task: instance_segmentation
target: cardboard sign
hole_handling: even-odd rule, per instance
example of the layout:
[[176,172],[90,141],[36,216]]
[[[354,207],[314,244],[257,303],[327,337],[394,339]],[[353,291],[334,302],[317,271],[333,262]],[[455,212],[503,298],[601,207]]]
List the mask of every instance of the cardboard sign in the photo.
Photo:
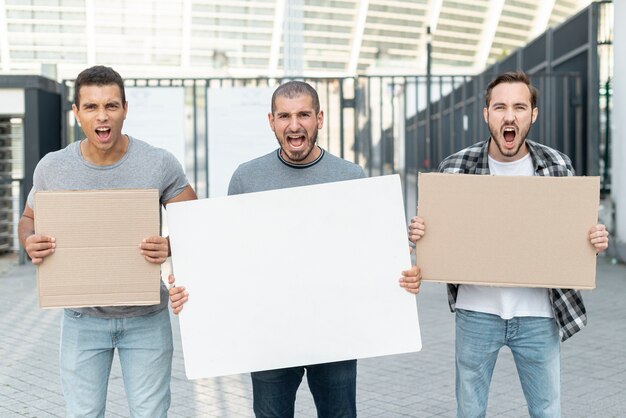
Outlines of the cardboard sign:
[[528,287],[595,289],[596,253],[588,238],[589,229],[596,225],[599,202],[599,177],[494,176],[432,173],[420,173],[418,180],[418,215],[423,218],[426,226],[426,233],[416,246],[417,263],[422,267],[423,280],[457,283]]
[[190,297],[179,317],[187,378],[192,379],[417,351],[422,349],[415,298],[398,286],[401,271],[411,268],[405,218],[399,177],[395,175],[169,204],[168,216],[173,266],[178,284],[187,287]]
[[36,192],[35,197],[35,229],[37,234],[49,235],[56,239],[56,251],[37,267],[39,302],[41,308],[141,305],[157,304],[160,300],[160,265],[147,262],[140,253],[139,245],[145,237],[159,235],[159,190],[144,190],[53,191]]

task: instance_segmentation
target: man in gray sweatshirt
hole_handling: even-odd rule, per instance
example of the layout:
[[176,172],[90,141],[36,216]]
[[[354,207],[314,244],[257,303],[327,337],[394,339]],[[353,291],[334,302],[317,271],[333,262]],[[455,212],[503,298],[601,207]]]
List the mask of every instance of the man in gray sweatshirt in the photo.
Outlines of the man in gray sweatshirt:
[[[323,126],[324,115],[319,103],[317,92],[308,84],[300,81],[290,81],[278,87],[273,94],[271,112],[268,116],[270,125],[281,147],[270,153],[240,165],[231,178],[228,194],[232,195],[356,179],[366,177],[361,167],[330,154],[316,144],[319,129]],[[319,417],[328,418],[356,418],[356,360],[344,361],[256,372],[252,373],[253,407],[256,418],[276,417],[293,418],[296,393],[305,372]],[[418,267],[404,272],[400,285],[412,294],[419,293],[420,275]],[[188,296],[183,287],[173,287],[170,291],[170,300],[175,313],[179,313]],[[171,275],[169,283],[174,283]]]

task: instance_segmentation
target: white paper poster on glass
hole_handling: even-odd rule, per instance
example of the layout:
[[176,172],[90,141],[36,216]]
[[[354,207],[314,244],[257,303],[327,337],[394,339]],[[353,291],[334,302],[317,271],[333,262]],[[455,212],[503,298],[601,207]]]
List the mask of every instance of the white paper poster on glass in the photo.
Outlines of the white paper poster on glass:
[[185,170],[185,148],[184,115],[185,108],[184,93],[184,88],[180,87],[126,87],[125,90],[129,108],[124,125],[123,132],[153,145],[170,151],[178,160]]
[[207,91],[208,98],[209,176],[209,197],[227,196],[228,185],[232,174],[240,164],[268,153],[278,148],[278,143],[269,125],[268,114],[271,109],[271,98],[275,88],[263,87],[233,87],[229,88],[212,88]]

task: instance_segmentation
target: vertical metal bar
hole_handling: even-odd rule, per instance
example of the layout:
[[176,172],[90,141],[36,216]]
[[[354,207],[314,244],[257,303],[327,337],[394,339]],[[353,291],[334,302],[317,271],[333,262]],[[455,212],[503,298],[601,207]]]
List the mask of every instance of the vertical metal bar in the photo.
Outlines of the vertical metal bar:
[[326,109],[325,118],[326,129],[327,151],[331,152],[330,151],[331,145],[330,117],[331,119],[330,102],[330,81],[326,79],[326,101],[325,105]]
[[476,140],[480,140],[485,139],[484,130],[484,126],[485,124],[481,118],[482,114],[481,110],[484,103],[485,103],[483,95],[482,99],[484,100],[479,100],[484,92],[484,77],[481,73],[475,80],[474,88],[475,108],[474,116],[475,120],[474,126],[475,136]]
[[[549,121],[550,135],[555,145],[558,145],[559,138],[557,128],[558,107],[563,108],[563,104],[559,103],[555,100],[556,96],[556,87],[558,80],[557,75],[553,74],[550,74],[546,76],[548,80],[548,88],[550,92],[550,96],[546,99],[550,104],[550,123]],[[563,143],[567,139],[563,136]]]
[[196,85],[196,81],[194,78],[192,87],[193,99],[193,149],[194,161],[193,165],[194,177],[194,190],[198,190],[198,174],[197,151],[197,145],[198,140],[197,135],[197,98]]
[[390,155],[388,156],[390,159],[390,173],[395,173],[395,158],[394,160],[395,152],[395,130],[396,120],[395,97],[395,82],[394,77],[391,77],[390,92],[391,116],[391,122],[389,130],[390,134],[389,142],[390,146]]
[[[553,78],[553,74],[554,36],[554,32],[551,28],[546,34],[546,47],[545,51],[546,61],[545,77],[547,77],[548,88],[546,92],[541,91],[545,96],[541,103],[547,108],[548,112],[543,114],[543,119],[546,124],[546,133],[550,134],[549,138],[544,135],[541,139],[547,145],[552,146],[557,149],[558,138],[554,132],[554,128],[557,124],[556,120],[552,120],[556,117],[556,107],[557,105],[555,101],[556,95],[556,90],[550,86],[556,83],[556,79]],[[564,143],[568,139],[563,137]]]
[[[432,47],[430,42],[427,42],[427,63],[426,86],[426,110],[425,119],[426,117],[425,131],[427,163],[427,168],[430,168],[434,165],[432,164],[433,156],[431,134],[431,64],[431,55]],[[430,27],[427,28],[427,33],[430,34]]]
[[69,139],[68,118],[68,112],[71,108],[71,105],[68,101],[68,86],[64,83],[60,83],[61,91],[61,148],[66,147],[69,143]]
[[373,170],[373,155],[372,151],[373,145],[373,132],[372,117],[371,98],[372,94],[371,87],[371,77],[367,75],[367,101],[368,137],[368,158],[367,156],[368,164],[368,176],[371,177]]
[[609,192],[610,188],[611,180],[610,176],[611,170],[610,171],[611,163],[610,153],[611,147],[611,117],[610,101],[611,97],[611,80],[610,78],[606,81],[605,88],[605,127],[604,125],[605,140],[603,154],[603,158],[604,162],[603,167],[603,171],[601,179],[603,192]]
[[570,120],[569,113],[571,109],[569,86],[569,77],[564,75],[562,86],[563,86],[562,109],[563,113],[562,128],[564,143],[563,152],[569,156],[571,151],[570,142],[570,133],[569,126]]
[[353,83],[354,101],[353,112],[353,130],[354,156],[354,163],[358,165],[359,164],[360,142],[359,144],[360,136],[358,130],[358,104],[360,97],[358,86],[358,81],[357,77],[352,77]]
[[546,126],[548,123],[547,119],[550,119],[550,115],[547,114],[549,110],[547,109],[543,109],[546,102],[545,97],[542,95],[545,94],[544,87],[545,89],[545,77],[539,77],[539,91],[544,94],[539,96],[539,103],[537,104],[541,110],[547,112],[543,116],[539,125],[539,138],[535,138],[540,141],[544,141],[544,144],[551,146],[552,144],[550,143],[551,139],[547,137],[546,132]]
[[544,144],[556,149],[559,148],[555,138],[552,134],[552,125],[553,127],[552,119],[554,116],[552,112],[552,106],[553,98],[551,95],[551,79],[550,75],[541,75],[542,86],[540,91],[542,95],[541,104],[542,102],[543,122],[542,124],[544,132],[541,139],[540,139]]
[[453,152],[457,150],[456,141],[457,137],[455,127],[456,126],[455,121],[456,92],[456,77],[451,75],[451,94],[450,92],[451,100],[450,125],[450,137],[449,141],[450,145],[449,151]]
[[383,104],[383,80],[384,82],[382,75],[379,78],[379,113],[380,135],[379,143],[380,155],[380,170],[379,175],[384,175],[384,155],[385,157],[384,148],[384,141]]
[[344,94],[343,83],[345,79],[341,78],[338,79],[339,85],[339,116],[340,138],[340,157],[344,159]]
[[209,197],[209,151],[209,118],[208,111],[209,107],[208,100],[208,84],[209,83],[205,82],[204,91],[204,102],[205,106],[204,110],[205,130],[204,135],[205,157],[205,197]]
[[[402,119],[404,135],[403,134],[404,140],[404,160],[402,177],[403,181],[403,191],[404,201],[407,202],[408,193],[407,186],[408,180],[407,176],[408,172],[408,157],[407,148],[408,137],[407,133],[408,129],[407,107],[407,103],[408,81],[406,75],[403,78],[403,106]],[[405,209],[406,212],[406,206]]]
[[418,131],[419,127],[419,88],[418,90],[419,82],[419,76],[415,76],[415,136],[415,163],[416,175],[419,170],[421,166],[419,160],[420,156],[419,149],[419,135]]
[[466,146],[467,137],[466,139],[465,120],[466,118],[469,119],[467,115],[466,103],[467,97],[467,78],[463,77],[462,92],[462,104],[461,137],[461,143],[459,149],[464,149],[467,145]]
[[419,82],[419,76],[415,76],[415,177],[415,190],[416,202],[415,200],[416,214],[417,212],[418,190],[418,183],[419,173],[421,165],[419,159],[420,159],[419,146],[419,88],[418,90]]
[[575,158],[576,164],[574,168],[577,172],[580,175],[584,173],[583,168],[583,154],[582,152],[583,148],[582,139],[583,133],[582,122],[583,112],[582,97],[581,99],[582,91],[582,82],[580,76],[576,76],[576,86],[575,90],[577,101],[576,99],[577,104],[575,112],[575,125],[576,123],[575,132]]
[[590,175],[594,176],[599,174],[599,90],[600,86],[598,58],[598,31],[599,11],[602,4],[598,3],[592,3],[588,10],[588,46],[587,55],[588,63],[587,72],[588,76],[587,85],[587,125],[586,170],[578,174]]
[[438,116],[439,114],[438,127],[437,139],[438,149],[438,158],[436,163],[438,167],[438,165],[443,159],[442,151],[443,137],[443,116],[444,118],[443,109],[443,76],[439,76],[439,103]]
[[[25,205],[25,201],[24,184],[23,179],[18,179],[19,185],[19,209],[20,211],[18,217],[24,212]],[[19,265],[24,265],[26,260],[26,253],[25,249],[23,245],[19,245],[19,254],[18,259]]]

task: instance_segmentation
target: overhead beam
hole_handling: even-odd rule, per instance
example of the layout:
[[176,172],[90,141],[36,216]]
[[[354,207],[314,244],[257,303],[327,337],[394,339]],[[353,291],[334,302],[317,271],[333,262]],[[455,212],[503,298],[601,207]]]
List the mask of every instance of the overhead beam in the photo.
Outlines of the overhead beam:
[[86,18],[85,23],[86,27],[85,27],[87,43],[86,47],[87,49],[87,63],[89,67],[90,67],[96,64],[96,54],[95,31],[95,11],[94,0],[85,0],[85,14]]
[[281,46],[281,43],[284,25],[285,11],[285,0],[276,0],[275,5],[274,23],[273,30],[272,39],[268,69],[268,77],[276,77],[278,74],[278,64]]
[[181,45],[181,67],[185,69],[189,68],[190,64],[191,38],[192,14],[192,0],[184,0],[183,3],[182,28]]
[[482,26],[483,30],[482,33],[475,57],[475,70],[480,71],[486,67],[497,30],[504,5],[505,0],[491,0]]
[[356,18],[354,34],[349,63],[347,70],[348,76],[353,76],[357,74],[358,64],[363,37],[369,6],[369,0],[361,0]]
[[542,33],[547,29],[552,12],[555,4],[555,0],[544,0],[538,3],[537,9],[535,17],[531,31],[529,40],[534,39]]

